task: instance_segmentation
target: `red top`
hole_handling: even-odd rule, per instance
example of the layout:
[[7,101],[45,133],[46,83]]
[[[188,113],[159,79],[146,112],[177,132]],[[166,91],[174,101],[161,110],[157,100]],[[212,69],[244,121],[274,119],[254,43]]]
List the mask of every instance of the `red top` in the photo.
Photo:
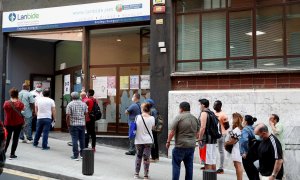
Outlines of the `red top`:
[[[96,99],[94,97],[90,97],[82,100],[87,104],[88,108],[88,113],[91,113],[93,109],[94,103],[95,100],[97,104],[98,103]],[[90,117],[88,115],[86,120],[87,122],[90,121]]]
[[[24,118],[14,110],[11,106],[10,101],[5,101],[4,105],[3,106],[5,114],[5,118],[4,123],[5,126],[16,126],[24,124]],[[15,109],[21,113],[21,112],[24,108],[24,104],[20,101],[19,100],[15,102],[12,102],[15,107]]]

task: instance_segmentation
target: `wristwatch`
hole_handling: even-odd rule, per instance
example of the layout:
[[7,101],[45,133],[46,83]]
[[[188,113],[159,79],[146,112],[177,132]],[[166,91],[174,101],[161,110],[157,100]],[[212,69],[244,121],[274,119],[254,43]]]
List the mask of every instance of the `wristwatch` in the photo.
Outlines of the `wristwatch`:
[[270,175],[275,178],[276,178],[276,175],[274,174]]

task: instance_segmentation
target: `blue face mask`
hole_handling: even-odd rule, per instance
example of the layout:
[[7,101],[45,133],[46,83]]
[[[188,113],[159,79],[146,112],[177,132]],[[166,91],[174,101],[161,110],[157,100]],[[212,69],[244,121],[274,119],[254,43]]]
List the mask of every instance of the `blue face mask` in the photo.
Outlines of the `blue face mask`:
[[263,140],[260,136],[256,135],[255,134],[255,138],[259,141],[262,141]]

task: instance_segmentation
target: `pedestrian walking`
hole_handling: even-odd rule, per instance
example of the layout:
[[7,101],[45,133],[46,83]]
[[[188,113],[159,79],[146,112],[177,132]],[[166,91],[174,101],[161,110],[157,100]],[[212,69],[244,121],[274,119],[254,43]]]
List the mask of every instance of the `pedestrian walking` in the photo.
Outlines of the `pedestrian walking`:
[[[203,146],[203,144],[206,144],[206,160],[205,169],[213,170],[215,171],[216,169],[217,155],[216,149],[217,139],[210,134],[210,131],[207,130],[212,128],[213,119],[212,115],[214,114],[209,108],[209,101],[206,99],[201,99],[199,100],[201,112],[200,119],[200,123],[201,125],[198,137],[200,146]],[[215,130],[218,131],[218,129]]]
[[272,130],[272,134],[275,135],[280,142],[282,147],[283,153],[285,150],[284,133],[284,128],[282,123],[278,121],[280,120],[278,115],[276,114],[272,114],[269,119],[269,123]]
[[[152,130],[153,138],[154,140],[154,144],[151,149],[151,162],[155,162],[159,161],[159,153],[158,138],[158,134],[159,132]],[[156,108],[155,107],[155,103],[153,99],[146,99],[145,102],[150,104],[150,115],[154,117],[155,121],[155,126],[157,125],[158,112]]]
[[46,88],[43,92],[43,97],[39,97],[35,103],[35,111],[37,114],[37,126],[33,144],[33,146],[37,147],[39,143],[39,140],[42,134],[42,150],[49,150],[50,148],[48,145],[48,137],[52,122],[55,122],[56,114],[55,104],[54,100],[50,98],[50,90]]
[[[133,121],[135,121],[136,116],[141,114],[140,96],[138,93],[135,93],[132,98],[133,104],[131,104],[125,112],[128,116],[128,123],[129,129],[130,131],[130,126]],[[132,137],[130,138],[129,139],[129,148],[128,152],[124,153],[127,155],[135,155],[136,151],[134,140],[136,140]]]
[[275,135],[269,133],[268,127],[265,124],[261,123],[256,126],[254,131],[256,135],[258,135],[262,140],[258,147],[258,151],[259,169],[260,173],[262,176],[262,180],[281,180],[283,177],[284,172],[283,165],[283,153],[280,141],[279,141]]
[[31,143],[33,139],[32,136],[32,120],[34,112],[34,99],[32,95],[29,91],[29,87],[28,85],[24,83],[22,86],[22,90],[19,93],[19,98],[23,103],[25,107],[24,111],[22,111],[22,115],[24,116],[25,122],[23,129],[21,130],[20,137],[21,142],[26,143]]
[[239,142],[240,148],[240,153],[242,157],[242,162],[247,175],[249,179],[250,180],[259,180],[259,173],[257,168],[253,164],[255,160],[249,156],[251,155],[250,149],[252,145],[252,143],[255,138],[253,124],[258,120],[250,115],[246,115],[243,120],[243,128]]
[[4,124],[6,128],[8,133],[5,148],[5,154],[10,143],[11,137],[13,136],[12,142],[11,151],[9,158],[9,159],[13,159],[17,158],[15,152],[17,148],[18,144],[19,137],[22,127],[24,124],[24,118],[21,113],[21,111],[23,111],[25,106],[24,105],[18,98],[18,91],[16,88],[12,88],[9,92],[11,97],[10,100],[5,101],[3,106],[4,110],[5,116]]
[[89,144],[89,140],[91,137],[92,143],[92,148],[95,153],[96,149],[95,147],[96,145],[96,139],[95,124],[96,118],[92,115],[95,104],[96,102],[98,105],[98,101],[94,98],[95,91],[93,89],[89,89],[88,92],[88,99],[86,99],[86,103],[88,107],[88,112],[89,116],[87,122],[86,121],[86,126],[87,134],[85,136],[85,148],[88,148]]
[[[66,112],[66,120],[71,136],[72,140],[73,156],[71,156],[71,159],[78,161],[78,157],[82,155],[82,150],[84,149],[85,145],[85,120],[87,115],[88,117],[88,108],[86,104],[79,99],[79,94],[76,92],[72,92],[71,95],[72,101],[67,105]],[[78,142],[79,140],[80,151],[78,151]]]
[[224,144],[227,132],[228,127],[229,129],[229,124],[227,115],[226,114],[222,109],[222,102],[219,100],[218,100],[214,102],[214,106],[215,114],[218,118],[219,122],[221,126],[222,137],[217,140],[218,148],[220,156],[220,165],[218,170],[217,168],[217,173],[219,174],[223,174],[224,172],[224,160],[225,156],[224,149]]
[[179,115],[176,116],[173,123],[172,122],[171,131],[168,137],[166,145],[167,151],[170,146],[170,142],[175,135],[175,147],[172,152],[172,180],[179,180],[180,175],[181,163],[183,160],[185,167],[186,171],[185,178],[187,180],[193,180],[193,164],[194,154],[196,142],[197,133],[199,130],[199,122],[196,117],[193,116],[190,112],[190,104],[187,102],[182,102],[179,106]]
[[231,157],[232,160],[236,171],[237,180],[242,180],[243,174],[242,161],[242,157],[241,155],[238,141],[241,136],[241,132],[243,128],[242,126],[243,118],[239,113],[233,113],[232,116],[232,128],[233,130],[229,132],[230,137],[229,141],[225,142],[225,146],[232,146]]
[[136,151],[135,172],[134,178],[138,180],[142,161],[143,159],[144,171],[144,179],[149,179],[149,169],[150,163],[151,145],[152,147],[154,141],[153,137],[152,130],[155,125],[155,121],[154,117],[150,115],[151,109],[151,104],[147,103],[143,103],[141,106],[142,114],[137,116],[136,117],[136,127],[137,125],[135,140]]

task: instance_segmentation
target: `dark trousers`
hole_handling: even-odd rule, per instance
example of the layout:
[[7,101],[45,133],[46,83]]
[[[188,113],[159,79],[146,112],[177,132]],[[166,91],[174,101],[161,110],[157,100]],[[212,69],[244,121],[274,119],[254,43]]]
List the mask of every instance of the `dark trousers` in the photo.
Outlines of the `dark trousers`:
[[[78,157],[80,153],[81,156],[82,154],[82,150],[84,149],[85,145],[85,127],[83,126],[70,126],[70,132],[72,139],[72,143],[73,153],[74,157]],[[78,142],[79,140],[80,151],[78,151]]]
[[52,119],[48,118],[42,118],[37,120],[37,124],[36,131],[33,144],[35,146],[37,146],[39,142],[41,135],[43,135],[42,138],[42,148],[46,149],[48,146],[48,138],[49,132],[51,127]]
[[96,137],[95,126],[95,122],[92,120],[88,121],[86,124],[87,134],[85,136],[85,147],[88,148],[89,140],[91,136],[92,142],[92,148],[95,148],[96,142]]
[[158,138],[157,140],[158,133],[154,131],[152,131],[154,140],[154,144],[151,149],[151,158],[155,160],[155,159],[159,159],[159,153],[158,142]]
[[193,166],[194,152],[195,148],[179,148],[175,147],[172,152],[172,180],[179,180],[180,175],[181,163],[183,161],[185,166],[186,172],[185,176],[185,180],[192,180],[193,178]]
[[17,148],[18,144],[19,136],[22,129],[22,125],[17,125],[19,126],[6,126],[7,132],[8,132],[6,144],[5,149],[5,153],[7,150],[8,146],[9,146],[12,135],[13,133],[13,137],[11,149],[11,155],[15,155],[15,152]]
[[254,166],[253,161],[250,160],[246,158],[247,159],[242,159],[243,165],[247,175],[249,179],[250,180],[260,180],[259,175],[259,173],[256,167]]

